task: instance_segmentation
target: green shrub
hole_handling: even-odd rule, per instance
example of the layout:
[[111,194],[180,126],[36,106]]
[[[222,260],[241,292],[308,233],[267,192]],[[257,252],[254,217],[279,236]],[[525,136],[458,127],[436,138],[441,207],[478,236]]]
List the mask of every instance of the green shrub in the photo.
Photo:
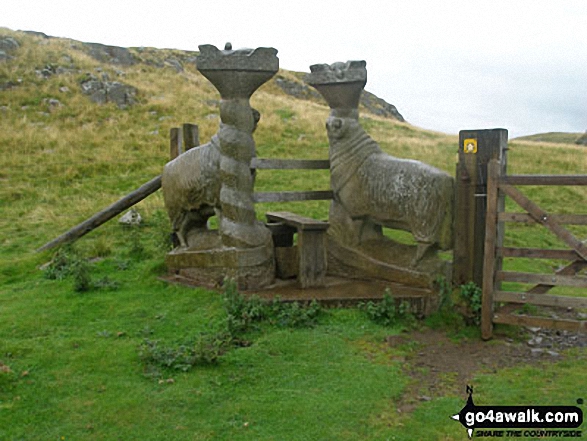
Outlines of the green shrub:
[[92,286],[90,271],[90,265],[86,258],[81,255],[73,245],[67,245],[58,249],[45,271],[45,277],[49,279],[63,280],[68,277],[73,277],[74,289],[77,292],[84,292],[89,290]]
[[192,340],[170,346],[165,346],[158,341],[145,339],[140,350],[140,358],[151,368],[158,366],[174,370],[186,372],[196,366],[212,365],[217,363],[220,356],[229,349],[232,344],[232,338],[224,332],[214,334],[203,333],[198,335]]
[[466,305],[468,311],[466,319],[476,325],[480,325],[481,319],[482,293],[481,288],[477,286],[474,282],[469,282],[465,284],[460,286],[460,298],[465,301]]
[[399,323],[412,324],[415,320],[410,303],[404,300],[398,303],[396,301],[391,295],[390,291],[386,289],[382,300],[378,302],[371,301],[359,303],[359,308],[365,311],[369,319],[376,323],[385,326],[391,326]]
[[235,338],[248,331],[251,327],[252,323],[264,320],[267,316],[267,306],[258,297],[254,296],[248,299],[239,293],[236,284],[233,280],[227,279],[224,282],[224,291],[223,296],[224,302],[224,306],[227,316],[227,332]]
[[44,270],[44,275],[47,279],[54,280],[62,280],[71,274],[71,265],[73,261],[77,256],[77,254],[73,248],[74,247],[68,245],[58,249],[49,263]]
[[283,302],[278,298],[270,302],[263,301],[258,296],[244,297],[238,291],[235,282],[231,280],[226,280],[224,286],[224,303],[227,315],[228,332],[235,337],[251,329],[252,324],[266,321],[272,324],[284,327],[309,327],[317,324],[317,320],[322,311],[322,307],[318,302],[314,301],[307,305],[297,302]]
[[322,308],[320,304],[314,300],[307,306],[303,305],[298,302],[284,303],[278,299],[273,301],[270,308],[269,321],[283,327],[291,327],[295,328],[308,327],[316,326],[318,318],[322,312]]

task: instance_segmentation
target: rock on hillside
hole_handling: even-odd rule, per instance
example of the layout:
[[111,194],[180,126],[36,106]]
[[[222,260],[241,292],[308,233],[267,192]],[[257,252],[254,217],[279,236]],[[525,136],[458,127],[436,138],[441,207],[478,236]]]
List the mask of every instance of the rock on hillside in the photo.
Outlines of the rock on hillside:
[[[301,99],[310,100],[318,102],[324,102],[320,94],[313,88],[307,85],[300,80],[294,80],[286,78],[281,75],[277,75],[273,80],[276,85],[284,92],[289,95]],[[360,103],[364,108],[368,112],[375,115],[395,119],[401,122],[405,121],[403,117],[394,105],[388,103],[384,100],[371,93],[364,90],[361,97]]]
[[[87,43],[51,37],[41,32],[25,31],[27,35],[37,37],[37,44],[44,44],[48,39],[66,41],[71,49],[82,52],[106,66],[112,66],[117,77],[116,82],[103,72],[88,72],[75,67],[70,56],[65,55],[49,61],[42,66],[35,66],[35,71],[39,78],[47,79],[55,75],[70,74],[80,75],[79,90],[95,103],[100,104],[112,102],[123,108],[137,104],[141,91],[134,87],[124,83],[121,79],[124,75],[123,69],[144,64],[160,68],[171,68],[180,75],[186,66],[195,64],[197,52],[189,51],[148,48],[126,48],[94,43]],[[302,81],[303,73],[282,71],[269,82],[276,86],[272,90],[300,99],[324,104],[323,98],[311,87]],[[404,118],[393,105],[365,90],[361,98],[361,107],[363,112],[404,122]],[[18,33],[9,31],[7,36],[0,35],[0,62],[9,62],[18,56],[20,46]],[[17,86],[18,82],[11,78],[0,78],[0,90],[7,90]]]
[[581,145],[587,146],[587,130],[585,133],[578,138],[575,142],[576,144]]

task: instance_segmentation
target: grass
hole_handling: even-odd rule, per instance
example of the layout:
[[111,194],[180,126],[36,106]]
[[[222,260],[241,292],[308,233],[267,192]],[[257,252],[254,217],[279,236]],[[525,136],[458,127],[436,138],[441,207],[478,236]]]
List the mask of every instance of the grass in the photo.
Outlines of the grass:
[[550,132],[546,133],[543,133],[525,136],[516,138],[516,141],[525,141],[546,143],[569,144],[573,144],[584,134],[580,133],[556,132]]
[[[77,292],[73,276],[51,281],[38,267],[52,260],[54,252],[34,253],[35,249],[159,174],[168,157],[168,129],[187,121],[199,124],[201,142],[207,142],[218,128],[217,93],[190,64],[181,72],[144,63],[124,68],[124,76],[117,77],[118,67],[100,64],[78,48],[80,43],[59,39],[45,39],[0,28],[0,36],[12,35],[21,43],[13,61],[0,63],[0,82],[11,81],[20,85],[0,94],[0,270],[0,439],[15,440],[123,440],[395,439],[463,439],[463,429],[447,417],[462,408],[465,395],[437,397],[421,405],[410,415],[398,415],[395,404],[410,382],[399,361],[383,352],[373,358],[369,348],[380,347],[387,335],[400,333],[404,325],[386,327],[372,323],[364,312],[356,308],[327,310],[312,328],[292,328],[263,324],[244,335],[251,344],[222,354],[217,365],[197,367],[185,373],[164,369],[155,377],[139,355],[146,338],[170,346],[218,328],[226,317],[221,296],[214,292],[165,284],[157,279],[163,272],[169,225],[159,192],[137,205],[146,224],[131,231],[111,221],[77,242],[79,258],[89,260],[90,290]],[[328,142],[323,125],[329,110],[323,104],[289,98],[269,82],[252,97],[252,105],[263,114],[256,136],[258,157],[327,159]],[[478,404],[572,404],[587,387],[583,373],[584,353],[580,352],[540,369],[523,366],[477,376]],[[454,174],[457,138],[363,113],[362,123],[385,151],[396,156],[423,160]],[[514,173],[582,173],[587,167],[587,158],[582,147],[516,141],[509,144],[510,171]],[[79,92],[79,78],[98,69],[137,88],[139,104],[124,110],[112,105],[96,106]],[[328,189],[328,173],[321,171],[281,172],[259,171],[256,188],[260,191],[287,189]],[[585,189],[564,189],[560,196],[548,189],[526,189],[541,205],[558,212],[584,210]],[[268,210],[288,210],[320,219],[328,218],[328,202],[257,205],[259,218]],[[508,240],[518,245],[547,243],[554,248],[560,245],[541,230],[507,227]],[[50,63],[65,64],[67,55],[77,72],[41,79],[34,71]],[[181,52],[132,49],[134,55],[160,62]],[[515,262],[506,262],[507,268],[545,271],[558,262]],[[431,326],[447,326],[455,315],[427,320]],[[478,338],[475,327],[456,330],[460,338]],[[47,98],[59,99],[61,107],[49,108]],[[576,227],[579,238],[587,236],[584,227]],[[296,73],[280,72],[294,81]]]

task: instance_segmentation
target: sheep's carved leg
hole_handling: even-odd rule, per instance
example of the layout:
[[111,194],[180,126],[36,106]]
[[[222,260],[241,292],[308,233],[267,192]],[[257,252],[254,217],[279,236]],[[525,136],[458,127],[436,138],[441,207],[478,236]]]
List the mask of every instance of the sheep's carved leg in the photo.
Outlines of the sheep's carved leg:
[[367,241],[374,240],[381,240],[383,236],[382,228],[381,225],[374,223],[371,219],[367,218],[368,219],[363,220],[361,224],[360,235],[359,240],[361,244]]
[[335,200],[333,200],[330,207],[329,219],[330,225],[328,232],[332,236],[339,242],[348,246],[359,246],[364,223],[364,219],[354,220],[341,204]]
[[423,259],[425,255],[433,250],[433,243],[418,242],[415,256],[412,260],[411,265],[412,267],[416,267],[422,259]]
[[175,233],[180,247],[189,247],[188,238],[188,234],[195,229],[207,229],[207,221],[214,213],[214,207],[205,206],[196,210],[186,211],[182,216],[178,223]]

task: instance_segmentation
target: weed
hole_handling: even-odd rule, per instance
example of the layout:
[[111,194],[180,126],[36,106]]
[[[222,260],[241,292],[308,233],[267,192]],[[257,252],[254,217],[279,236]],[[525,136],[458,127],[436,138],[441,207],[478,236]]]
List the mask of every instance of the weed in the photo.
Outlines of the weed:
[[90,265],[87,260],[83,258],[79,258],[74,261],[71,266],[71,274],[73,278],[74,284],[74,290],[77,292],[84,292],[88,291],[92,288],[92,284],[90,272]]
[[453,294],[451,283],[447,281],[445,277],[439,276],[435,281],[438,288],[439,294],[439,310],[445,310],[451,308],[453,305],[452,292]]
[[467,308],[467,313],[468,317],[465,317],[474,324],[479,326],[481,319],[482,289],[473,282],[469,282],[465,284],[460,286],[460,298],[465,301]]
[[[286,327],[307,327],[316,325],[318,316],[322,313],[322,308],[315,300],[305,307],[298,302],[286,303],[281,302],[277,299],[270,303],[266,302],[255,296],[247,298],[239,293],[235,282],[228,278],[224,282],[224,291],[223,295],[226,318],[219,330],[213,333],[200,333],[193,339],[171,345],[166,345],[159,341],[146,338],[140,348],[140,357],[146,365],[146,371],[149,376],[159,376],[158,367],[186,372],[196,366],[212,365],[217,363],[222,354],[238,346],[248,346],[249,342],[243,340],[243,334],[252,330],[253,324],[264,322]],[[147,336],[154,331],[149,328],[143,331],[143,335]]]
[[229,334],[235,338],[249,330],[253,322],[258,322],[266,318],[267,313],[266,306],[258,297],[254,296],[248,299],[241,295],[238,291],[236,283],[230,279],[224,280],[224,292],[223,296],[224,302],[224,306],[227,316],[227,330]]
[[[191,340],[171,346],[163,346],[160,342],[155,340],[145,339],[141,346],[140,355],[141,358],[149,367],[160,366],[164,368],[186,372],[197,366],[213,365],[217,363],[220,356],[232,346],[232,338],[226,333],[220,332],[215,334],[201,333]],[[152,368],[147,371],[153,372]]]
[[391,326],[399,323],[412,324],[415,320],[410,303],[404,300],[398,303],[396,301],[392,296],[390,290],[386,289],[382,300],[378,302],[369,301],[360,303],[359,308],[365,311],[369,319],[376,323],[385,326]]
[[58,249],[49,263],[44,270],[44,275],[47,279],[54,280],[62,280],[71,274],[71,263],[74,257],[75,253],[73,246],[67,245]]
[[303,327],[311,327],[317,324],[317,320],[322,312],[322,307],[317,301],[313,300],[309,305],[305,306],[298,302],[284,303],[278,299],[273,301],[273,302],[269,308],[270,310],[269,321],[277,324],[277,326],[298,328]]
[[269,323],[284,327],[310,327],[315,325],[322,310],[321,304],[313,300],[309,305],[304,305],[298,302],[284,303],[278,298],[270,303],[263,301],[255,295],[247,299],[238,292],[236,285],[233,280],[226,280],[224,284],[224,300],[227,317],[228,332],[236,338],[243,333],[251,329],[252,324],[256,322],[268,321]]
[[103,290],[113,291],[119,289],[121,284],[117,281],[112,279],[107,276],[106,276],[99,279],[92,283],[92,287],[96,289]]
[[130,256],[137,258],[145,257],[145,248],[143,244],[139,225],[124,225],[123,227],[127,232],[127,236],[129,244],[129,252]]
[[92,286],[90,272],[90,264],[77,250],[73,245],[66,245],[58,250],[45,270],[45,277],[49,279],[54,279],[61,280],[67,277],[72,277],[74,282],[74,291],[79,292],[88,291]]

